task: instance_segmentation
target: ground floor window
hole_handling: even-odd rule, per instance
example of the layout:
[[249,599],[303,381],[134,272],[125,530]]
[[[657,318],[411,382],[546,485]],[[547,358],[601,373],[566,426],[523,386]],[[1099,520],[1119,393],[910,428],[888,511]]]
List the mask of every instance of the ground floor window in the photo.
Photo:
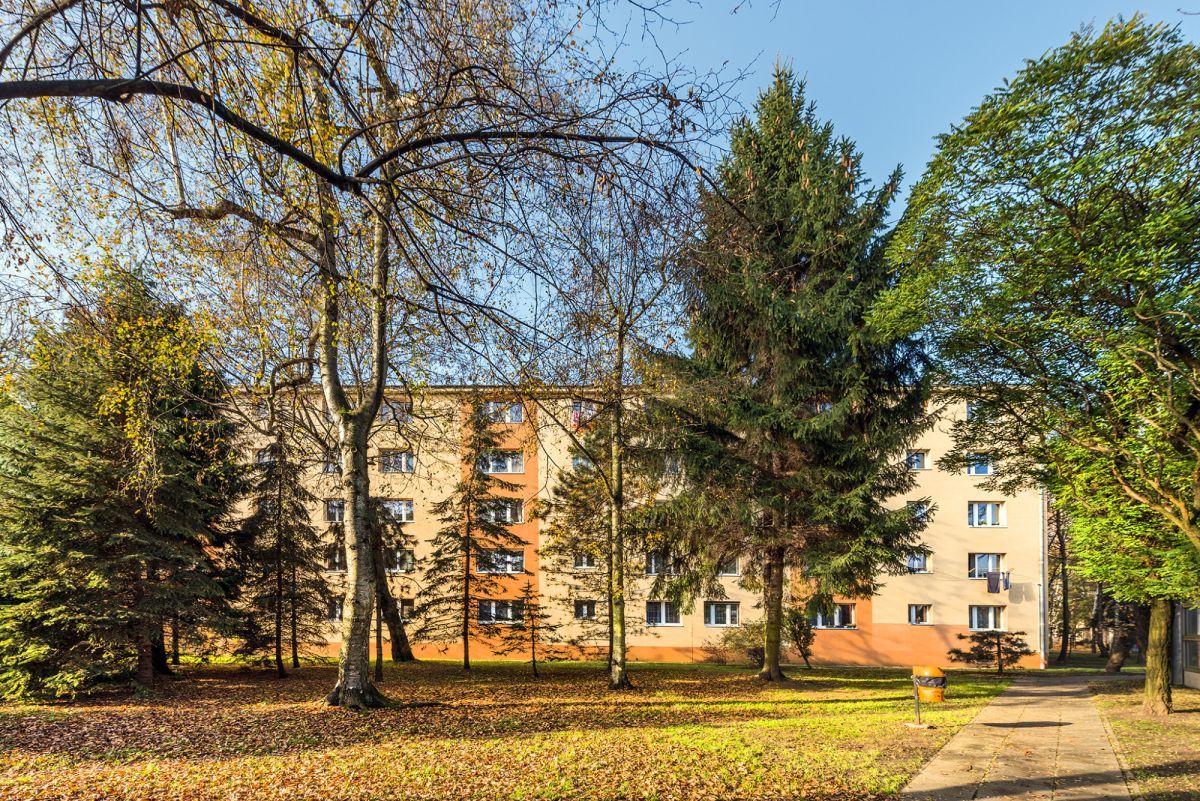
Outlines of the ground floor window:
[[704,603],[704,620],[706,626],[736,626],[739,622],[739,606],[738,602],[710,601]]
[[818,611],[815,616],[813,624],[818,628],[851,628],[855,626],[855,604],[851,603],[834,604],[831,609]]
[[969,629],[980,631],[999,630],[1003,629],[1003,606],[979,606],[971,605],[969,609]]
[[646,625],[651,626],[665,626],[682,625],[678,605],[669,601],[647,601],[646,606]]
[[908,619],[910,624],[915,625],[925,625],[930,623],[930,617],[931,605],[927,604],[910,604],[908,607]]
[[1184,610],[1183,615],[1183,663],[1186,670],[1194,672],[1200,672],[1200,608]]
[[523,607],[521,601],[499,600],[479,600],[478,605],[478,623],[483,624],[518,624],[524,622]]
[[327,600],[326,617],[327,621],[333,623],[340,622],[343,617],[343,600],[340,598],[331,598]]
[[578,620],[594,620],[596,617],[596,602],[593,600],[576,600],[574,603],[574,617]]

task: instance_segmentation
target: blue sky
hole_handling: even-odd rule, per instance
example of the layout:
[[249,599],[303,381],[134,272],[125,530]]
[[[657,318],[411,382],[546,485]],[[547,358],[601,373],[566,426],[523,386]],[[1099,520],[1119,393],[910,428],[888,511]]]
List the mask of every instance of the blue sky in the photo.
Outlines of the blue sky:
[[934,137],[962,119],[985,95],[1019,70],[1024,61],[1063,43],[1086,22],[1101,26],[1112,17],[1143,12],[1149,20],[1181,25],[1187,39],[1200,39],[1200,16],[1188,16],[1178,10],[1200,12],[1200,0],[1172,0],[1168,2],[1119,2],[1111,0],[988,0],[931,1],[923,0],[825,0],[781,0],[777,11],[770,0],[756,0],[731,15],[739,0],[704,0],[702,5],[675,4],[674,16],[691,21],[677,28],[667,26],[655,34],[663,51],[698,69],[755,66],[749,79],[740,86],[740,101],[749,108],[778,58],[789,63],[807,82],[809,97],[817,102],[819,115],[833,121],[839,132],[854,139],[864,154],[864,167],[875,182],[882,180],[898,162],[905,167],[905,190],[918,179],[934,149]]

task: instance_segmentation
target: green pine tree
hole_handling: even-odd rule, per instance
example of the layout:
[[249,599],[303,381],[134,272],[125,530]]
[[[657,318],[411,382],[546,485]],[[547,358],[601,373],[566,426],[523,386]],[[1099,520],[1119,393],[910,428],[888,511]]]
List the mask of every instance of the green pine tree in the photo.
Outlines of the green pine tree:
[[98,284],[96,301],[72,307],[61,323],[42,326],[27,360],[15,372],[0,401],[0,667],[0,694],[7,698],[71,696],[102,680],[134,675],[141,685],[153,685],[156,661],[165,667],[165,651],[155,660],[155,643],[161,650],[163,621],[182,617],[197,630],[228,630],[228,582],[213,558],[228,543],[227,512],[237,493],[232,426],[217,411],[223,391],[217,375],[203,365],[201,354],[209,342],[201,328],[178,307],[161,301],[138,277],[112,271]]
[[928,425],[921,355],[912,340],[888,338],[864,322],[869,307],[892,280],[883,258],[887,211],[901,179],[898,169],[879,190],[867,185],[855,145],[818,119],[791,70],[781,67],[756,104],[754,118],[741,120],[732,129],[731,153],[719,167],[719,188],[702,197],[704,232],[694,262],[694,311],[689,331],[694,356],[673,365],[677,384],[671,390],[691,489],[678,494],[675,507],[691,505],[691,517],[709,523],[714,548],[740,550],[756,564],[765,595],[765,679],[782,680],[780,660],[786,572],[801,565],[818,595],[872,593],[881,570],[900,570],[902,554],[919,548],[923,521],[904,510],[889,510],[884,503],[912,487],[913,479],[902,463],[905,450]]
[[333,596],[322,568],[324,550],[307,511],[315,500],[303,483],[303,466],[282,436],[255,458],[249,493],[254,508],[239,531],[238,564],[241,579],[239,591],[244,620],[239,653],[270,656],[280,677],[286,676],[284,650],[289,650],[292,667],[297,669],[303,648],[325,643],[325,619],[328,600]]
[[[519,555],[523,566],[525,542],[510,530],[504,519],[514,505],[524,503],[513,494],[519,488],[490,471],[493,460],[505,457],[503,434],[484,410],[483,402],[476,397],[470,404],[463,432],[462,455],[468,466],[448,497],[433,506],[433,512],[443,525],[432,539],[425,572],[422,598],[415,611],[419,624],[414,636],[426,641],[443,642],[459,639],[463,650],[463,670],[470,670],[470,640],[492,638],[492,624],[497,618],[510,620],[516,609],[513,599],[500,599],[505,587],[499,576],[508,573],[525,574],[523,567],[517,571],[508,559]],[[493,602],[500,602],[499,613]]]
[[500,655],[519,654],[527,655],[533,676],[539,678],[538,661],[562,657],[559,632],[563,624],[556,622],[557,617],[545,608],[537,591],[530,580],[526,580],[516,600],[520,610],[519,616],[511,625],[497,626],[493,638],[495,652]]

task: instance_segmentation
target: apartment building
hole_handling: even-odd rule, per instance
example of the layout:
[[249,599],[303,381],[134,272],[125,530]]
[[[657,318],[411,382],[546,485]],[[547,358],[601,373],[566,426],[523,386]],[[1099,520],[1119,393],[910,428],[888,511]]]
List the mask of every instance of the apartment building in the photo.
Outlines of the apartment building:
[[[867,665],[944,664],[947,650],[963,644],[956,637],[977,628],[1022,631],[1037,655],[1026,660],[1027,667],[1043,666],[1046,653],[1043,498],[1036,490],[1005,497],[979,487],[993,468],[985,453],[959,476],[938,470],[934,461],[950,447],[949,424],[968,409],[952,405],[941,410],[939,422],[907,456],[909,468],[917,474],[916,488],[896,504],[915,504],[928,497],[930,506],[913,510],[931,517],[924,539],[930,553],[910,556],[907,573],[883,577],[880,591],[870,599],[841,598],[829,614],[818,615],[814,657],[820,663]],[[488,412],[503,431],[503,446],[488,459],[487,468],[511,485],[510,529],[525,546],[519,551],[511,549],[483,569],[499,574],[497,598],[478,601],[477,618],[481,626],[510,624],[522,611],[512,602],[528,580],[537,589],[542,605],[561,625],[559,633],[579,644],[581,650],[602,653],[607,644],[602,566],[585,554],[543,556],[546,524],[529,513],[537,499],[549,497],[562,470],[572,470],[571,434],[586,416],[586,405],[565,394],[521,402],[499,390],[489,394]],[[403,523],[408,542],[387,559],[393,592],[410,615],[422,592],[422,565],[440,525],[432,507],[447,496],[466,468],[460,443],[468,389],[435,386],[409,399],[388,398],[371,441],[371,488],[393,518]],[[671,567],[663,554],[648,554],[641,572],[632,578],[627,604],[630,661],[702,661],[724,630],[761,616],[760,595],[742,586],[744,559],[732,559],[720,568],[719,591],[684,608],[652,595],[656,576]],[[337,457],[315,462],[308,481],[317,501],[311,515],[318,524],[341,521]],[[457,643],[416,642],[417,656],[454,658],[462,654]],[[335,587],[344,571],[344,554],[331,541],[325,566]],[[331,652],[338,648],[340,603],[329,608]],[[490,651],[487,638],[472,643],[472,655],[486,658]]]

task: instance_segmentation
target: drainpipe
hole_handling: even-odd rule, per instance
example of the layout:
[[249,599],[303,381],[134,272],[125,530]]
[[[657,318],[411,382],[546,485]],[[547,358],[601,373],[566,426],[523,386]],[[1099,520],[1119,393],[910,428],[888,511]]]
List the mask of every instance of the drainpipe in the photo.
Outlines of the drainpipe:
[[1047,663],[1049,648],[1049,634],[1048,630],[1046,590],[1047,582],[1047,530],[1048,500],[1046,491],[1044,487],[1040,490],[1041,500],[1041,510],[1039,530],[1039,570],[1040,580],[1038,586],[1039,612],[1039,640],[1041,648],[1041,665],[1043,669],[1047,667]]

